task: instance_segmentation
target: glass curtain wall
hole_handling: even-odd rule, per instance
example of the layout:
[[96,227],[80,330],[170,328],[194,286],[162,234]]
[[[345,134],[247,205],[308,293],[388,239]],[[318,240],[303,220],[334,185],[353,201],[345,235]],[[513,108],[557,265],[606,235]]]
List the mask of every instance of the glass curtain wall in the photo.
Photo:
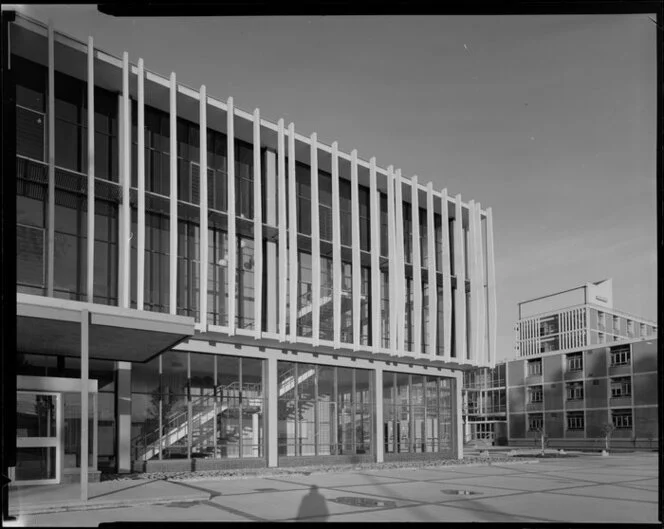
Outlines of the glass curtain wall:
[[405,374],[385,371],[383,375],[383,387],[384,441],[386,454],[443,452],[452,455],[453,445],[452,399],[454,380],[448,378]]
[[373,389],[370,370],[366,370],[279,361],[278,366],[278,450],[279,456],[300,456],[368,454],[372,453]]
[[132,364],[132,455],[134,460],[201,458],[234,459],[264,456],[264,424],[263,361],[258,359],[170,351],[145,364]]

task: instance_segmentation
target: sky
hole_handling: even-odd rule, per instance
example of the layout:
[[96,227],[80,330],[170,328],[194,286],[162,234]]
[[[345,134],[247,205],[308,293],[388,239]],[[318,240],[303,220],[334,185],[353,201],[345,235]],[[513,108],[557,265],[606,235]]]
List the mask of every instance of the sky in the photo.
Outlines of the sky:
[[45,22],[50,18],[57,30],[85,40],[92,34],[96,46],[119,57],[126,49],[133,64],[142,56],[148,69],[166,76],[176,71],[178,81],[195,88],[205,83],[209,95],[223,100],[232,95],[237,106],[251,112],[257,106],[266,120],[292,122],[303,136],[316,132],[321,143],[337,141],[342,152],[356,148],[361,159],[376,157],[378,166],[401,168],[403,176],[418,175],[419,181],[475,201],[493,210],[497,300],[497,359],[512,359],[517,302],[607,278],[613,278],[615,309],[657,320],[656,203],[656,27],[646,14],[610,15],[232,17],[118,18],[98,13],[94,6],[21,6],[20,11]]

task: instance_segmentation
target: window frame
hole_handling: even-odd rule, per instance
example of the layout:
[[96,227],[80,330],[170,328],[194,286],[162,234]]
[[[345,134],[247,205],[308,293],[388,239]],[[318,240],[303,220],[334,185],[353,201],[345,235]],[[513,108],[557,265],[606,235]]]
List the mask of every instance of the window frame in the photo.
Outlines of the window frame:
[[[528,386],[528,403],[532,404],[543,403],[543,386],[541,385]],[[533,398],[539,396],[538,400]]]
[[585,417],[583,412],[568,412],[566,415],[566,430],[579,431],[585,430]]

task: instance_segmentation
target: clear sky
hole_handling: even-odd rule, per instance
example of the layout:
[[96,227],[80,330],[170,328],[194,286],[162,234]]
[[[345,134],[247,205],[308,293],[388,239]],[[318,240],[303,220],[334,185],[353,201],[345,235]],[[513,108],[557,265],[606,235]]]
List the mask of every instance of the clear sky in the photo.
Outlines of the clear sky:
[[134,64],[142,56],[148,69],[167,76],[174,70],[179,81],[196,88],[205,83],[209,94],[222,100],[232,95],[237,106],[249,111],[258,106],[266,119],[292,121],[304,136],[316,132],[323,143],[338,141],[341,150],[356,149],[364,160],[376,155],[379,166],[401,168],[405,177],[417,174],[421,182],[433,181],[436,187],[493,208],[498,306],[498,358],[511,358],[518,301],[612,277],[616,309],[656,320],[656,26],[646,15],[420,16],[169,18],[117,18],[97,13],[95,6],[24,6],[24,13],[44,21],[52,18],[56,29],[83,39],[92,34],[96,46],[119,56],[126,50]]

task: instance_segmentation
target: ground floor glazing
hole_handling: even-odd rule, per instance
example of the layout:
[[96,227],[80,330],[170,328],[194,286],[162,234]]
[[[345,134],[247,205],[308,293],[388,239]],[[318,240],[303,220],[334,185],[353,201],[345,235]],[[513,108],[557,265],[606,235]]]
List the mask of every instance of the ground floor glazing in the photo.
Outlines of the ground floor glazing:
[[[155,469],[180,464],[198,468],[223,465],[251,466],[289,464],[298,459],[313,462],[332,459],[362,461],[419,457],[456,457],[456,379],[452,376],[406,372],[397,364],[376,368],[353,367],[351,359],[336,360],[330,355],[319,355],[317,363],[279,359],[275,362],[253,356],[213,354],[170,350],[143,364],[90,359],[90,380],[96,382],[90,405],[90,468],[104,472]],[[56,469],[77,468],[77,441],[80,437],[80,402],[76,405],[76,394],[34,390],[19,392],[17,412],[18,428],[50,440],[19,448],[16,475],[18,481],[62,479]],[[80,377],[80,358],[18,353],[18,374],[26,380],[73,379]],[[272,457],[268,458],[271,439],[275,439]]]

